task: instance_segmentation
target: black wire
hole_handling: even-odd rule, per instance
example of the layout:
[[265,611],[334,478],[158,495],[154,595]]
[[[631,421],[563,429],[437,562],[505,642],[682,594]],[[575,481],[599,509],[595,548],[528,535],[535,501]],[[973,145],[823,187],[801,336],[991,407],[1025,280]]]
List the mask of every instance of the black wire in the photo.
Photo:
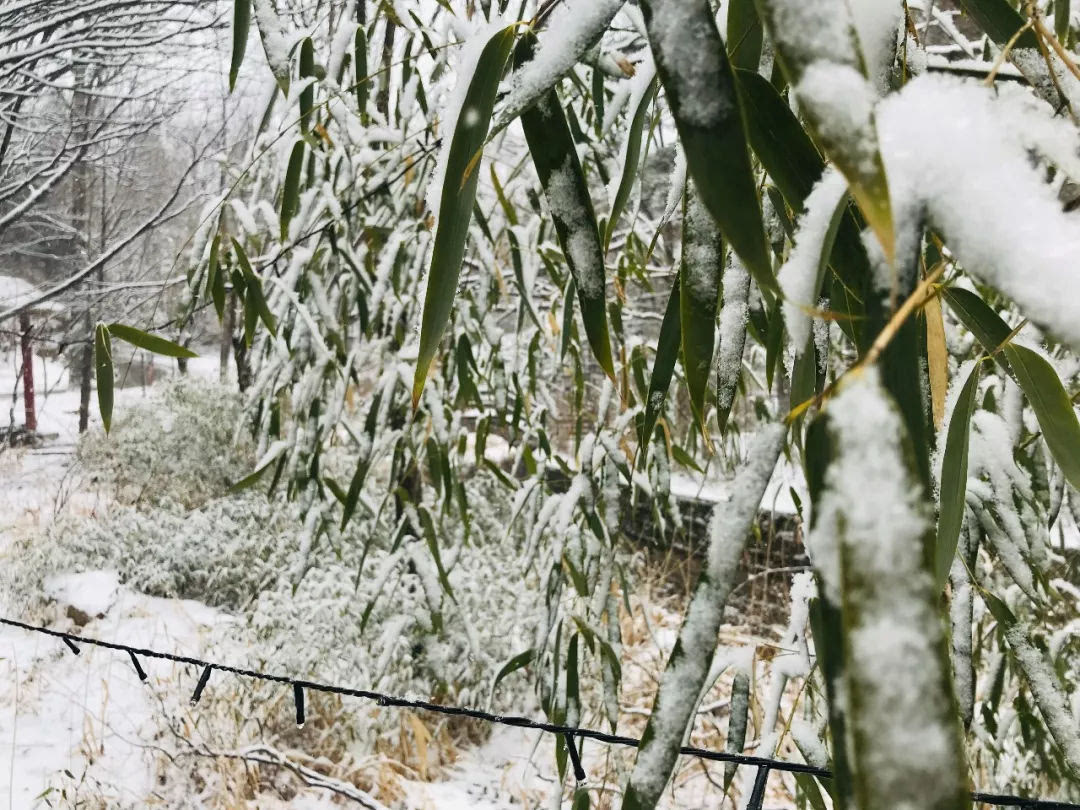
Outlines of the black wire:
[[[50,636],[61,640],[77,653],[76,642],[128,653],[135,661],[135,655],[202,667],[203,671],[191,703],[198,701],[212,671],[220,671],[241,677],[294,686],[294,696],[301,695],[303,689],[371,700],[382,706],[407,708],[445,715],[466,717],[490,723],[535,730],[566,736],[569,748],[573,737],[595,740],[607,744],[638,748],[642,742],[637,738],[612,734],[592,729],[550,723],[512,715],[500,715],[477,709],[439,704],[367,690],[328,684],[228,665],[192,657],[132,646],[63,632],[0,616],[0,624]],[[792,773],[806,773],[822,779],[831,779],[830,770],[802,763],[723,752],[691,746],[683,746],[678,750],[681,754],[707,760],[727,762]],[[977,802],[999,806],[1039,810],[1080,810],[1080,805],[1005,795],[974,792],[970,796]]]

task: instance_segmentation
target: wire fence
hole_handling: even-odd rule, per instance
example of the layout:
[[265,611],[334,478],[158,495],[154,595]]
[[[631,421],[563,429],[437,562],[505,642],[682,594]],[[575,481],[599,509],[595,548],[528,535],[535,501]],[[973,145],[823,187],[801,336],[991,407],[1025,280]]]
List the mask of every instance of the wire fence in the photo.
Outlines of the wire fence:
[[[305,690],[371,700],[381,707],[405,708],[454,717],[466,717],[488,723],[540,731],[562,737],[566,744],[575,778],[580,784],[587,778],[575,739],[589,739],[604,744],[636,748],[640,746],[640,739],[582,727],[550,723],[520,716],[496,714],[479,709],[435,703],[368,690],[324,683],[224,664],[207,660],[68,633],[0,616],[0,624],[60,639],[74,655],[80,655],[79,643],[127,653],[139,679],[146,682],[147,676],[139,658],[149,658],[196,666],[202,671],[190,701],[191,706],[197,705],[214,671],[245,678],[281,684],[292,687],[297,727],[305,725]],[[701,759],[757,767],[747,810],[762,810],[768,778],[772,771],[808,774],[823,780],[832,779],[829,769],[804,763],[731,753],[691,746],[681,746],[680,754]],[[973,801],[989,806],[1021,808],[1025,810],[1080,810],[1079,804],[976,791],[971,794]]]

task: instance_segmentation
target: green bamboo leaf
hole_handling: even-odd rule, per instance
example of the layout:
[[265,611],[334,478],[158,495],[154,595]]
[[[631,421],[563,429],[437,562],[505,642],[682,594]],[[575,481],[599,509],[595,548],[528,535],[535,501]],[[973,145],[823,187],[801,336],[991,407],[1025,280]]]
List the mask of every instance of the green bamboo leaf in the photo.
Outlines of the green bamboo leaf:
[[[263,294],[261,280],[255,273],[242,246],[235,238],[230,238],[237,257],[245,283],[246,302],[245,323],[246,331],[250,332],[254,325],[254,318],[261,319],[271,334],[276,336],[276,322],[269,310]],[[250,334],[247,339],[249,344],[251,339]]]
[[273,464],[277,460],[281,459],[288,448],[288,443],[283,441],[275,441],[256,464],[254,470],[248,475],[231,485],[227,491],[231,493],[236,493],[249,488],[255,484]]
[[119,323],[114,323],[107,326],[109,334],[139,348],[161,355],[180,358],[194,358],[199,355],[185,347],[168,340]]
[[731,0],[728,8],[727,21],[727,42],[730,59],[735,68],[752,71],[756,74],[761,58],[763,31],[753,0]]
[[977,403],[976,398],[982,362],[976,362],[969,375],[956,402],[948,429],[942,464],[938,526],[935,550],[935,576],[939,593],[944,587],[955,555],[964,516],[968,462],[969,425]]
[[1026,396],[1037,418],[1046,444],[1068,482],[1075,488],[1080,488],[1080,427],[1074,407],[1055,370],[1046,359],[1031,349],[1010,342],[1005,345],[1003,350],[1012,368],[1014,377]]
[[243,62],[249,33],[251,14],[251,0],[234,0],[232,51],[229,78],[229,88],[230,92],[234,89],[240,68]]
[[[1004,46],[1024,24],[1024,19],[1016,9],[1006,0],[958,0],[962,9],[990,38],[997,46]],[[1035,49],[1039,47],[1034,31],[1030,28],[1022,33],[1013,45],[1014,48],[1028,48]]]
[[367,415],[365,419],[364,430],[368,440],[367,450],[361,450],[355,471],[344,499],[342,518],[339,529],[344,530],[356,508],[362,488],[371,464],[371,455],[370,450],[371,444],[374,440],[382,398],[382,393],[378,390],[372,398]]
[[1054,0],[1054,10],[1055,14],[1054,19],[1055,34],[1057,38],[1063,45],[1067,47],[1069,31],[1070,13],[1070,0]]
[[305,143],[303,139],[298,139],[294,145],[288,162],[283,191],[280,215],[280,238],[283,243],[287,240],[290,222],[298,210],[301,180],[305,148]]
[[607,250],[614,231],[629,199],[639,168],[644,127],[650,105],[655,97],[659,81],[654,77],[649,82],[634,110],[622,152],[622,169],[619,182],[612,203],[604,235],[604,250]]
[[[299,95],[300,126],[302,134],[307,134],[310,130],[310,120],[314,105],[314,82],[309,81]],[[299,76],[301,80],[315,77],[314,48],[311,38],[307,37],[301,42],[299,58]]]
[[223,320],[225,300],[225,282],[224,273],[220,267],[220,247],[221,237],[220,233],[214,236],[211,246],[208,264],[206,287],[206,294],[213,301],[219,320]]
[[508,26],[493,35],[482,51],[469,84],[455,130],[448,147],[438,220],[422,318],[419,352],[412,391],[413,408],[417,405],[440,340],[452,312],[479,175],[474,163],[482,151],[498,86],[514,40],[514,26]]
[[813,810],[828,810],[825,802],[817,783],[815,776],[805,773],[795,773],[794,776],[798,786]]
[[645,411],[639,435],[639,454],[644,462],[654,428],[661,412],[667,395],[681,343],[680,324],[680,296],[678,279],[673,285],[660,329]]
[[683,362],[691,405],[706,444],[710,442],[705,422],[705,398],[712,371],[712,363],[724,252],[723,240],[719,229],[702,202],[695,183],[691,181],[687,185],[684,207],[682,250],[679,281],[680,299],[680,322]]
[[490,690],[493,693],[500,681],[510,674],[527,666],[535,659],[536,653],[535,649],[530,648],[514,656],[505,663],[500,669],[493,680]]
[[363,24],[356,29],[353,64],[354,68],[354,89],[357,102],[357,109],[362,117],[366,116],[366,111],[369,88],[367,57],[367,45],[366,34]]
[[110,335],[108,326],[103,323],[98,323],[95,330],[95,362],[96,382],[99,410],[106,433],[110,431],[114,396],[114,388],[112,351]]
[[[764,293],[777,290],[764,229],[762,213],[748,148],[743,109],[735,77],[708,0],[643,0],[641,5],[657,70],[686,155],[688,173],[693,179],[705,205],[721,229],[727,242],[742,260]],[[693,59],[687,58],[687,31],[693,31]]]
[[987,352],[995,352],[1010,336],[1012,331],[1008,324],[988,305],[976,294],[968,290],[955,287],[945,287],[941,290],[943,296],[958,318],[975,337]]
[[420,505],[417,510],[422,525],[426,543],[435,564],[440,584],[443,590],[452,600],[455,598],[441,559],[433,518],[427,508]]
[[757,73],[746,70],[735,70],[745,111],[748,142],[768,174],[796,214],[802,212],[804,201],[824,172],[825,163],[812,140],[786,102],[769,81]]
[[[537,103],[522,114],[521,122],[531,156],[546,197],[556,232],[576,287],[585,331],[594,356],[607,375],[615,379],[605,303],[606,291],[604,259],[594,209],[574,142],[556,90],[553,86]],[[515,62],[518,68],[532,57],[533,39],[530,35],[522,38],[515,52]]]

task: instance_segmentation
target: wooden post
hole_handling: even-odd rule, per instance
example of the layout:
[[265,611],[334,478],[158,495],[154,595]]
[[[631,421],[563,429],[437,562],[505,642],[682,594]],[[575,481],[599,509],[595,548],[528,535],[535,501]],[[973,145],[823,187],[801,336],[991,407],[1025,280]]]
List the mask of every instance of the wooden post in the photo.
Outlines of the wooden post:
[[29,432],[36,431],[35,391],[34,386],[33,359],[31,340],[31,326],[30,315],[26,310],[19,314],[20,332],[20,343],[23,371],[23,380],[25,415],[25,429]]

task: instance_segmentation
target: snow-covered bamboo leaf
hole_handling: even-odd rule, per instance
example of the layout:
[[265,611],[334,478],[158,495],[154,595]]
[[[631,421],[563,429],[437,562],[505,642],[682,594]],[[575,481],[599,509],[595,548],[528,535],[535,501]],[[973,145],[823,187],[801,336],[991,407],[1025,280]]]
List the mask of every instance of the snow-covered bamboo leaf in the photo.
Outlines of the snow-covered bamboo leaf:
[[[748,723],[750,682],[749,673],[740,670],[735,675],[732,685],[728,726],[725,745],[725,752],[732,755],[743,755]],[[733,762],[725,763],[723,780],[724,790],[727,791],[735,774],[737,765]]]
[[968,451],[971,418],[977,404],[976,398],[982,363],[976,362],[962,388],[953,410],[947,433],[941,471],[939,513],[935,551],[935,576],[938,590],[944,589],[955,554],[964,516],[968,465]]
[[251,14],[251,0],[235,0],[233,12],[232,31],[232,50],[229,75],[229,86],[230,92],[234,89],[240,68],[243,62],[249,33]]
[[638,174],[644,129],[649,109],[657,91],[658,80],[643,73],[636,80],[642,89],[637,100],[622,149],[620,161],[621,165],[620,179],[612,199],[604,236],[604,250],[608,248],[615,229],[628,201]]
[[892,263],[895,252],[895,238],[890,198],[883,160],[879,149],[874,110],[878,94],[866,73],[867,64],[858,47],[850,5],[846,0],[817,0],[805,3],[788,0],[757,0],[758,10],[775,46],[777,62],[783,70],[818,141],[848,179],[853,197],[880,243],[887,263]]
[[762,427],[749,446],[746,463],[736,474],[727,499],[718,503],[712,514],[707,562],[696,585],[677,639],[668,661],[623,799],[623,810],[651,810],[660,798],[674,768],[682,741],[694,713],[696,696],[700,693],[714,655],[725,604],[735,581],[739,563],[766,488],[783,447],[787,427],[779,424],[769,424]]
[[662,411],[676,363],[681,342],[680,325],[680,300],[679,283],[677,278],[673,284],[659,333],[644,415],[639,434],[639,454],[643,462],[647,455],[648,445],[652,438],[653,430]]
[[897,806],[952,810],[970,807],[960,724],[949,685],[949,662],[937,605],[937,596],[926,550],[933,533],[925,498],[898,407],[880,382],[876,366],[852,376],[828,405],[826,427],[832,452],[815,505],[816,521],[807,544],[827,602],[841,606],[843,633],[843,670],[841,686],[831,698],[842,702],[848,730],[837,745],[847,745],[854,807],[876,807],[884,796]]
[[749,312],[750,278],[740,260],[729,252],[721,286],[723,299],[719,317],[720,327],[719,345],[717,351],[717,412],[718,426],[722,434],[726,431],[727,422],[740,380]]
[[1012,369],[1013,375],[1023,391],[1037,418],[1046,444],[1068,482],[1075,488],[1080,488],[1080,428],[1075,409],[1057,373],[1048,361],[1033,350],[1011,342],[1006,344],[1003,351]]
[[266,59],[277,84],[284,96],[288,95],[290,83],[290,48],[280,20],[271,4],[271,0],[244,0],[254,11],[255,20]]
[[438,346],[453,309],[479,175],[476,159],[483,148],[498,86],[514,40],[514,26],[507,26],[492,33],[473,63],[459,78],[466,88],[459,110],[454,111],[454,119],[446,122],[454,131],[444,135],[443,152],[440,157],[442,169],[431,182],[438,184],[433,193],[439,195],[436,231],[422,318],[419,350],[412,392],[413,407],[417,405]]
[[111,340],[108,326],[103,323],[98,323],[95,328],[94,347],[95,369],[95,378],[100,416],[106,433],[110,431],[114,394],[114,373]]
[[443,590],[450,598],[454,600],[454,595],[442,560],[434,521],[428,509],[423,506],[418,506],[417,510],[421,523],[426,544],[436,567],[439,583]]
[[731,64],[707,0],[650,0],[641,4],[657,69],[686,156],[687,168],[706,206],[734,251],[738,254],[763,292],[777,289],[771,265],[757,188],[750,160],[742,106]]
[[[606,285],[604,259],[593,205],[571,133],[554,86],[521,115],[521,122],[531,156],[547,201],[558,238],[575,284],[586,334],[594,356],[605,373],[614,379],[614,372],[606,310]],[[534,46],[529,35],[522,38],[516,49],[514,62],[520,66],[528,64]]]
[[1060,748],[1072,780],[1080,780],[1080,733],[1058,676],[1052,664],[1031,640],[1030,626],[1026,620],[1015,619],[1011,622],[1003,622],[1006,639],[1014,654],[1052,738]]
[[694,183],[690,181],[686,188],[684,208],[682,250],[679,274],[680,326],[683,361],[690,402],[705,441],[709,442],[708,431],[705,425],[705,398],[712,371],[714,339],[723,265],[724,247],[721,233],[702,201]]
[[249,488],[259,481],[264,474],[273,464],[284,456],[289,447],[287,442],[278,440],[273,443],[256,463],[252,472],[243,478],[229,486],[228,492],[234,494]]
[[158,336],[118,323],[111,323],[107,328],[110,335],[137,347],[153,353],[165,356],[181,358],[193,358],[199,356],[186,347]]
[[538,101],[578,64],[588,51],[594,47],[624,4],[626,0],[568,0],[553,6],[551,15],[546,22],[546,34],[542,30],[536,58],[518,67],[510,78],[511,89],[500,106],[493,129],[498,132]]
[[298,210],[299,204],[300,188],[305,150],[305,143],[303,139],[298,139],[292,148],[287,167],[283,188],[280,215],[280,238],[282,242],[287,242],[290,222]]
[[785,324],[797,353],[802,353],[810,340],[812,313],[816,309],[841,221],[847,212],[848,200],[846,180],[837,172],[831,171],[825,174],[805,201],[805,211],[798,221],[794,248],[777,276],[783,295],[783,314]]

